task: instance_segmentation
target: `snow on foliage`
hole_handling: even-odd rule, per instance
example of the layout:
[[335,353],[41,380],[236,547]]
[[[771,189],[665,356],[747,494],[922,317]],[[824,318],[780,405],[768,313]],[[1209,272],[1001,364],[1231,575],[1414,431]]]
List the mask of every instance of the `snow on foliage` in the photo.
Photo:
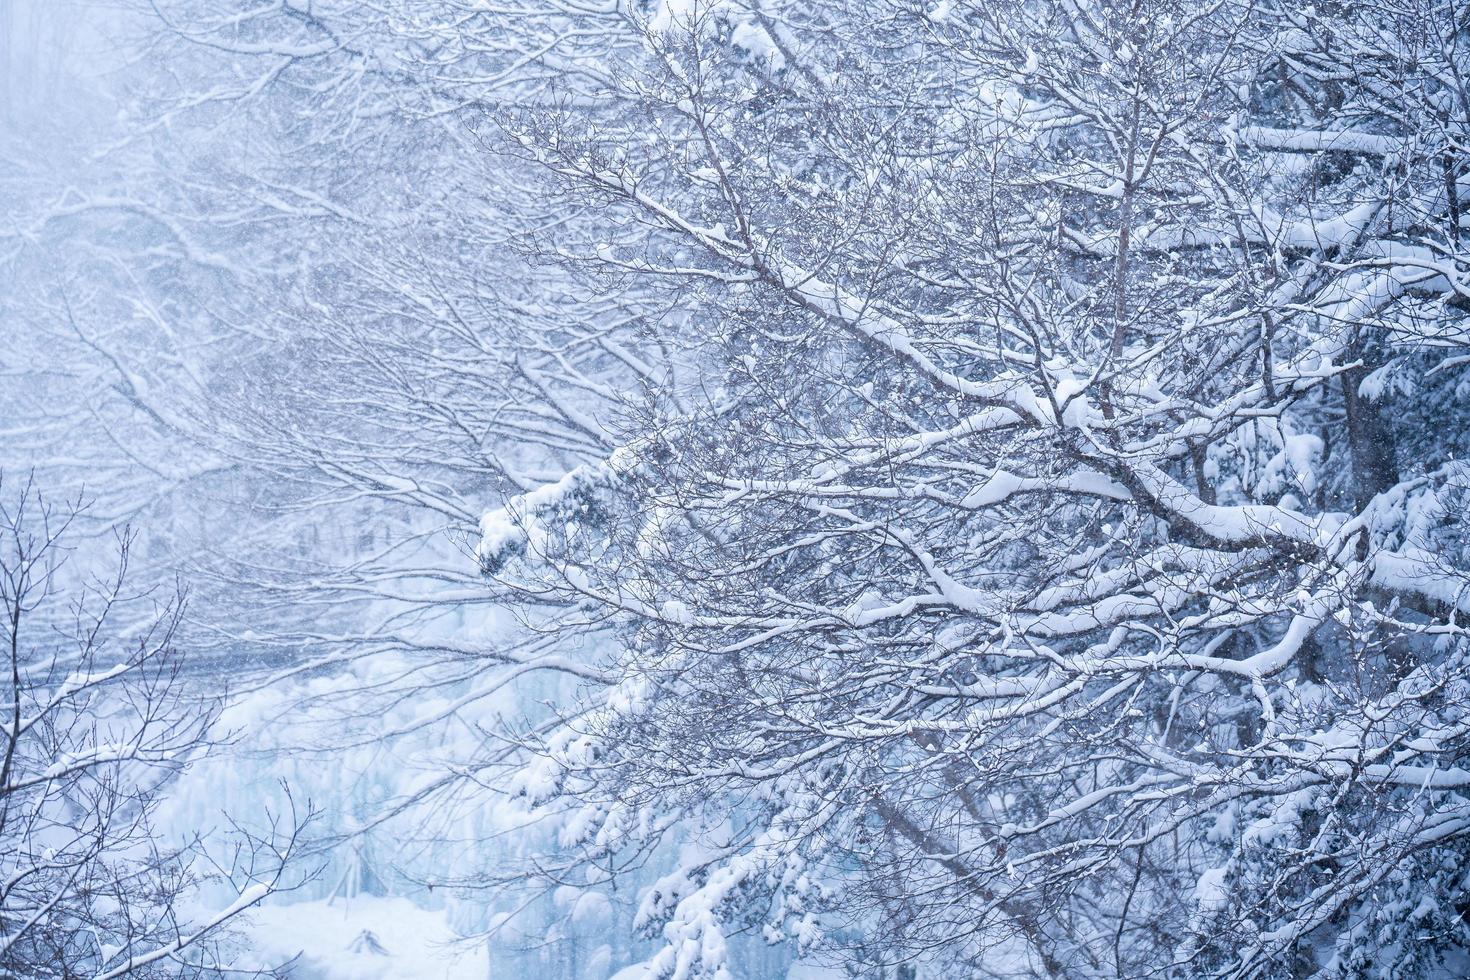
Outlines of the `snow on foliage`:
[[[557,241],[593,275],[635,274],[624,288],[677,296],[694,317],[659,340],[699,352],[702,370],[655,392],[657,428],[627,432],[615,466],[592,463],[488,516],[479,553],[486,573],[532,602],[564,601],[564,629],[609,629],[623,647],[563,715],[597,744],[582,762],[558,748],[557,805],[606,826],[598,846],[693,834],[703,847],[646,888],[636,924],[661,936],[646,977],[728,976],[721,936],[756,923],[850,964],[918,965],[942,975],[1261,975],[1445,969],[1470,938],[1448,909],[1466,907],[1463,869],[1470,827],[1463,672],[1470,579],[1464,524],[1463,297],[1460,143],[1470,124],[1452,96],[1465,60],[1443,4],[1268,11],[1242,5],[963,4],[927,9],[855,2],[806,8],[752,4],[747,15],[779,28],[780,56],[753,67],[723,5],[659,6],[618,72],[591,84],[577,109],[510,112],[520,145],[557,187],[603,209],[597,242]],[[1434,892],[1428,903],[1390,913],[1379,895],[1411,880]],[[799,897],[777,870],[790,860],[804,868]],[[636,679],[637,702],[608,697]]]

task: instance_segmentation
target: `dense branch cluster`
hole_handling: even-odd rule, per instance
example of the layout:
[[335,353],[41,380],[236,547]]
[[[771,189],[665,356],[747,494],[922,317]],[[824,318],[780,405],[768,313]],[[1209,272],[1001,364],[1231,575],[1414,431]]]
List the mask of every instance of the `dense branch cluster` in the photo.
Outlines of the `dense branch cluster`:
[[1466,262],[1460,217],[1466,120],[1464,12],[1433,3],[1299,9],[1240,4],[947,3],[930,10],[863,2],[809,8],[691,4],[637,22],[645,49],[596,93],[598,111],[524,112],[517,131],[526,153],[605,210],[608,226],[585,254],[682,295],[692,317],[680,340],[704,361],[693,412],[656,414],[613,455],[487,517],[481,555],[488,571],[531,597],[566,599],[560,626],[624,624],[611,687],[552,740],[534,792],[583,811],[580,838],[591,856],[646,844],[671,812],[704,827],[710,843],[650,891],[641,918],[666,938],[652,975],[721,975],[721,934],[749,923],[862,959],[1024,975],[1350,975],[1430,969],[1464,937],[1467,737],[1464,423]]
[[[163,601],[132,590],[127,576],[133,535],[119,533],[117,563],[98,577],[70,567],[78,505],[55,505],[29,485],[15,493],[6,485],[0,503],[0,607],[4,673],[0,725],[0,974],[18,979],[214,976],[228,970],[233,951],[221,927],[286,884],[283,874],[301,825],[277,821],[266,833],[237,824],[233,867],[210,867],[195,841],[161,839],[153,821],[166,784],[209,750],[216,703],[188,696],[173,643],[183,604],[179,595]],[[193,892],[206,879],[225,884],[232,898],[224,907],[201,914]]]

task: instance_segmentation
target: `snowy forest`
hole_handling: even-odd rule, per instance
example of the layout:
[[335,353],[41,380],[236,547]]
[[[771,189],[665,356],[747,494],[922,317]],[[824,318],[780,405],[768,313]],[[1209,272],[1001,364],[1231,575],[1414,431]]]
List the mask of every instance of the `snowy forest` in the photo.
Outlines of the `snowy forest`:
[[0,978],[55,980],[947,980],[951,978],[1460,978],[1470,976],[1470,0],[0,0]]

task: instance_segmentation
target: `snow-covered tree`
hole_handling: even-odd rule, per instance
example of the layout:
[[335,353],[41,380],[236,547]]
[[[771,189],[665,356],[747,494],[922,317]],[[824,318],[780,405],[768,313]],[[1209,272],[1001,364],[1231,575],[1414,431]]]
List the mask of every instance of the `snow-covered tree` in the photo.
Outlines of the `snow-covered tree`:
[[[234,918],[291,882],[283,876],[305,813],[280,813],[265,827],[252,815],[237,828],[233,867],[210,867],[191,843],[160,840],[151,821],[168,781],[210,749],[210,729],[218,705],[189,692],[174,641],[183,599],[134,591],[127,577],[132,534],[119,533],[116,565],[102,578],[68,564],[78,506],[53,503],[31,486],[5,487],[0,503],[0,606],[4,672],[0,727],[0,973],[18,980],[84,976],[94,978],[204,976],[229,971],[232,950],[225,929]],[[200,911],[192,891],[206,878],[228,885],[233,899],[218,910]]]
[[486,571],[530,600],[556,599],[555,629],[618,628],[621,642],[520,784],[535,803],[568,809],[592,865],[651,848],[671,826],[700,833],[644,898],[639,924],[664,940],[649,976],[726,976],[725,936],[754,927],[856,963],[918,964],[946,975],[1427,975],[1466,946],[1467,724],[1463,614],[1470,611],[1464,508],[1466,322],[1464,10],[1440,1],[1282,8],[1240,3],[945,2],[933,7],[862,0],[847,4],[692,3],[626,10],[627,54],[568,105],[506,115],[523,154],[604,218],[596,239],[564,236],[554,251],[676,296],[689,323],[673,335],[703,372],[646,416],[607,457],[488,516],[480,552]]

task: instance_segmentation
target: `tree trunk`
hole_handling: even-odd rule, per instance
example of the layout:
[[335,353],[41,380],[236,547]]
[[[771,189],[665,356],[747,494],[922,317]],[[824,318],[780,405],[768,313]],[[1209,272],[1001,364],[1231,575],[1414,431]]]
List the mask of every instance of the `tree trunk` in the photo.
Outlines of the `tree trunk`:
[[1354,505],[1360,512],[1377,495],[1398,482],[1396,454],[1391,434],[1377,406],[1359,393],[1359,386],[1368,373],[1368,367],[1358,366],[1341,375],[1351,461],[1351,479]]

